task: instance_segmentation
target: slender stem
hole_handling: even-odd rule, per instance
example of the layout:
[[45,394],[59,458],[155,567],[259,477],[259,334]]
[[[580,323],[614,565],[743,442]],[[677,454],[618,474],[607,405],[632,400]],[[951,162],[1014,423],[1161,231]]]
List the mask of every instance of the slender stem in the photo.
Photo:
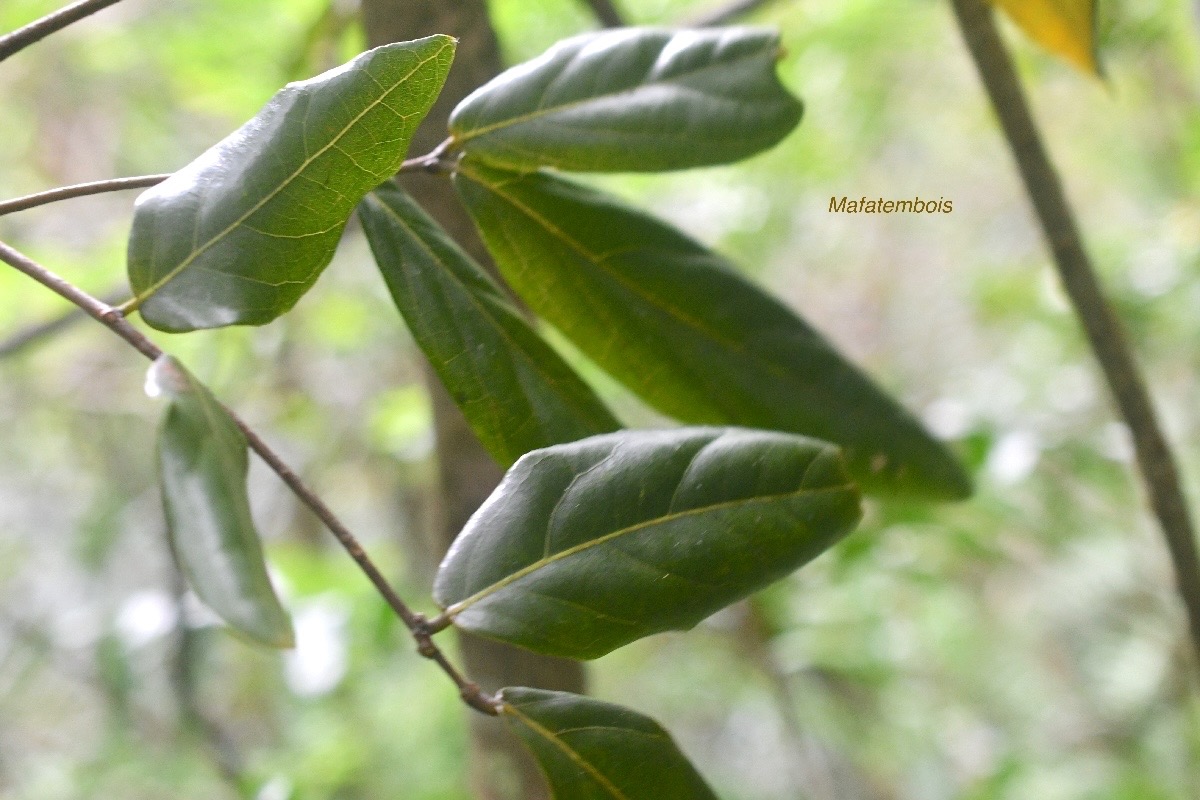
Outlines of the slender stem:
[[1139,468],[1173,562],[1179,596],[1186,610],[1193,647],[1200,657],[1200,565],[1193,524],[1172,453],[1163,433],[1139,367],[1117,316],[1105,297],[1097,275],[1085,251],[1077,225],[1055,169],[1043,145],[1010,56],[996,28],[991,6],[984,0],[952,0],[958,23],[996,112],[1053,255],[1060,276],[1105,377],[1120,414],[1131,431]]
[[0,62],[47,36],[120,1],[118,0],[78,0],[78,1],[22,27],[6,35],[0,37]]
[[[132,189],[152,187],[168,179],[172,173],[117,178],[65,186],[0,202],[0,216],[64,200],[102,193]],[[446,166],[441,158],[452,142],[448,139],[444,144],[427,155],[405,160],[400,167],[400,172],[438,171]]]
[[416,157],[403,161],[397,173],[422,172],[445,172],[453,165],[443,157],[458,145],[452,137],[446,139],[430,152],[422,156]]
[[[0,343],[0,360],[16,355],[61,332],[78,322],[87,318],[87,314],[80,308],[72,306],[65,312],[57,316],[18,330]],[[118,302],[125,297],[125,292],[114,290],[101,296],[102,301],[109,304]]]
[[[234,413],[226,408],[233,420],[245,437],[248,445],[283,481],[301,502],[309,508],[326,526],[409,630],[417,644],[418,653],[438,664],[457,686],[464,701],[473,708],[492,715],[498,714],[499,701],[483,692],[479,686],[467,680],[446,658],[432,640],[433,632],[424,616],[414,611],[400,598],[351,532],[322,500],[264,441],[261,437]],[[111,330],[149,359],[157,360],[164,352],[143,334],[131,325],[119,310],[88,294],[5,243],[0,241],[0,259],[71,302]]]
[[733,23],[745,16],[780,0],[733,0],[725,5],[701,14],[694,18],[687,24],[691,27],[716,27]]
[[621,13],[612,0],[582,0],[591,10],[593,14],[603,27],[609,28],[622,27],[628,24]]
[[5,201],[0,202],[0,216],[63,200],[102,193],[155,186],[170,177],[170,173],[119,178],[65,186]]
[[[118,178],[65,186],[0,202],[0,216],[64,200],[97,194],[132,189],[153,187],[171,177],[171,173]],[[443,145],[426,155],[406,160],[401,165],[400,172],[439,171],[447,166],[441,157],[449,147],[451,140],[447,140]]]

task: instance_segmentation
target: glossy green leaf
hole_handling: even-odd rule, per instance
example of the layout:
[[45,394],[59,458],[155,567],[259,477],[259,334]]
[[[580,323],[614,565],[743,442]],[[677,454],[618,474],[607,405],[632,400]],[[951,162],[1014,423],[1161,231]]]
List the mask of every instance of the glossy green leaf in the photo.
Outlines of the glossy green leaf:
[[853,474],[867,489],[937,498],[960,498],[970,493],[970,481],[947,449],[792,311],[739,275],[731,264],[668,225],[597,192],[546,173],[515,174],[464,161],[454,180],[505,277],[536,313],[551,322],[600,365],[659,410],[689,423],[746,425],[809,435],[842,445]]
[[492,279],[400,189],[387,185],[371,192],[360,206],[359,215],[378,264],[396,304],[416,340],[488,451],[505,468],[530,450],[615,430],[621,426],[595,394],[529,325]]
[[507,71],[466,98],[453,113],[449,124],[454,139],[472,156],[496,165],[519,170],[548,166],[577,171],[659,171],[733,162],[773,146],[798,125],[803,106],[782,87],[775,72],[781,49],[777,32],[755,28],[721,28],[673,31],[630,27],[587,34],[560,42],[541,57]]
[[311,80],[290,84],[274,96],[257,116],[164,182],[138,198],[128,250],[129,277],[144,320],[162,330],[181,331],[235,324],[264,324],[290,309],[316,280],[331,259],[349,217],[363,196],[397,171],[406,154],[410,138],[438,94],[453,56],[455,40],[443,35],[377,48]]
[[717,800],[715,795],[668,734],[655,720],[618,705],[568,693],[509,687],[501,692],[501,717],[530,750],[544,772],[556,800]]
[[251,516],[246,487],[248,456],[246,439],[220,403],[174,359],[164,355],[153,364],[147,379],[147,391],[153,395],[165,395],[171,399],[159,433],[158,457],[164,505],[172,548],[181,569],[196,595],[236,630],[259,643],[276,647],[292,647],[294,639],[290,620],[277,598],[269,580],[260,541]]
[[458,627],[543,653],[581,659],[596,658],[641,637],[668,630],[686,630],[714,612],[787,575],[838,541],[855,525],[860,515],[858,490],[849,481],[837,450],[828,444],[789,434],[733,428],[687,428],[663,431],[622,431],[535,451],[521,457],[459,535],[439,568],[433,593]]

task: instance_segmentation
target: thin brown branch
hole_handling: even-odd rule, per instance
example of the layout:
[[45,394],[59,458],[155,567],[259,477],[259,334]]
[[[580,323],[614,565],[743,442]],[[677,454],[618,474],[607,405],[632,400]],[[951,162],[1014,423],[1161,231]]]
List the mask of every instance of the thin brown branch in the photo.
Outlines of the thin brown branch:
[[984,0],[952,0],[959,26],[997,115],[1052,253],[1063,284],[1107,381],[1119,413],[1131,431],[1140,472],[1174,565],[1178,593],[1187,613],[1193,648],[1200,657],[1200,564],[1195,537],[1195,531],[1172,452],[1163,433],[1139,367],[1130,348],[1121,323],[1105,297],[1097,275],[1086,252],[1072,211],[1067,201],[1057,173],[1045,149],[1010,56],[996,28],[991,6]]
[[[248,445],[283,481],[298,499],[322,521],[409,630],[417,644],[418,653],[438,664],[457,686],[465,702],[480,711],[494,715],[498,713],[499,701],[486,694],[475,684],[467,680],[448,660],[432,640],[433,633],[423,615],[411,610],[395,591],[365,551],[357,539],[324,502],[282,459],[261,437],[234,413],[227,408],[232,418],[245,437]],[[103,324],[148,358],[155,361],[164,351],[131,325],[119,310],[86,293],[5,243],[0,241],[0,259],[63,297]]]
[[0,202],[0,216],[68,199],[115,191],[151,187],[169,178],[171,174],[158,174],[111,179],[65,186]]
[[[87,318],[87,314],[77,306],[57,316],[18,330],[0,342],[0,360],[17,355],[34,346],[71,327],[78,322]],[[115,290],[102,294],[102,301],[108,304],[113,304],[124,298],[125,293]]]
[[0,38],[0,62],[45,37],[120,1],[121,0],[78,0],[78,1],[26,25]]
[[[104,193],[126,190],[152,187],[168,179],[172,173],[158,174],[118,178],[65,186],[0,202],[0,216],[64,200]],[[441,158],[451,143],[448,139],[443,145],[431,153],[403,161],[400,172],[440,171],[448,166]]]
[[[65,186],[0,202],[0,216],[64,200],[103,193],[142,188],[152,187],[171,177],[171,173],[126,177]],[[404,161],[400,168],[400,172],[439,171],[446,166],[441,158],[451,142],[448,139],[441,147],[431,153]]]
[[733,1],[692,18],[687,24],[690,27],[717,27],[734,23],[738,21],[743,17],[775,3],[780,0],[733,0]]
[[610,28],[622,27],[628,24],[625,20],[623,15],[612,0],[582,0],[583,3],[589,7],[595,17],[603,27]]

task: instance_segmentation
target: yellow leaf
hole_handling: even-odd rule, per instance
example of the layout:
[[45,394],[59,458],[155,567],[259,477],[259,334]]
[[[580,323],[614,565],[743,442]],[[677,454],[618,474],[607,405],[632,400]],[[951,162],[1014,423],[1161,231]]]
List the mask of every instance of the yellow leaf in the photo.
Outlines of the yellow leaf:
[[993,4],[1003,9],[1010,18],[1030,37],[1051,52],[1063,58],[1086,72],[1100,75],[1095,48],[1095,12],[1096,0],[992,0]]

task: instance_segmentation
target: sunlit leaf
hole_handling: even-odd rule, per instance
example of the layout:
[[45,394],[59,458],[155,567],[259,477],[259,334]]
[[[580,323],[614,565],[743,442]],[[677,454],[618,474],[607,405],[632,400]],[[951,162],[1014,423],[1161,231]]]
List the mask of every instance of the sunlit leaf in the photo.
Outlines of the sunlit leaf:
[[506,468],[527,451],[618,429],[619,424],[592,391],[523,318],[491,278],[460,249],[401,189],[386,185],[369,194],[360,207],[359,214],[372,249],[395,302],[411,332],[488,451]]
[[138,198],[128,250],[129,277],[144,319],[159,330],[179,331],[235,324],[264,324],[290,309],[317,279],[331,259],[349,216],[365,193],[391,176],[402,164],[412,134],[436,98],[453,57],[454,40],[444,35],[376,48],[342,66],[307,81],[290,84],[274,96],[257,116],[164,182]]
[[634,640],[657,632],[688,628],[723,607],[787,575],[838,541],[855,525],[860,515],[858,490],[848,479],[835,447],[789,434],[733,428],[687,428],[663,431],[622,431],[535,451],[521,458],[459,535],[438,570],[434,596],[458,627],[544,653],[580,659],[596,658]]
[[577,171],[660,171],[735,161],[773,146],[799,123],[803,106],[779,84],[775,68],[781,49],[777,32],[755,28],[722,28],[670,31],[640,27],[589,33],[560,42],[541,57],[507,71],[466,98],[454,112],[449,125],[455,140],[476,158],[519,171],[547,165]]
[[717,800],[715,795],[670,736],[656,721],[621,706],[573,694],[522,688],[505,688],[501,693],[501,717],[532,752],[546,776],[556,800]]
[[154,363],[146,381],[149,393],[166,395],[171,400],[159,433],[159,468],[169,536],[177,561],[195,594],[236,630],[259,643],[275,647],[292,647],[294,638],[290,620],[277,599],[267,573],[259,537],[251,516],[246,487],[248,456],[246,440],[230,416],[202,384],[195,380],[177,361],[165,355]]
[[1001,8],[1031,38],[1049,51],[1091,74],[1099,74],[1095,42],[1096,20],[1096,0],[991,0],[995,5]]
[[935,498],[960,498],[970,493],[970,482],[949,451],[797,315],[738,274],[731,264],[670,226],[598,192],[544,172],[517,174],[463,161],[455,181],[506,279],[532,309],[557,327],[597,363],[658,409],[688,423],[741,425],[794,432],[841,444],[853,474],[867,489]]

